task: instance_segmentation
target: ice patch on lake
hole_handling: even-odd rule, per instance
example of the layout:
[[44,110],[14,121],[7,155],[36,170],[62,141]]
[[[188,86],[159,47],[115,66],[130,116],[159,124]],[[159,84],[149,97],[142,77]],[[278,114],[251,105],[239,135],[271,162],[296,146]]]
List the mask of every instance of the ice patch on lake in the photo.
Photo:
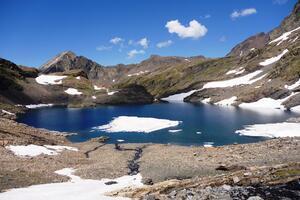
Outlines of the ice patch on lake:
[[65,146],[44,145],[44,146],[35,145],[31,144],[31,145],[24,146],[26,145],[14,145],[6,146],[5,148],[13,152],[15,155],[23,157],[26,156],[30,157],[34,157],[42,154],[49,155],[56,155],[61,152],[65,150],[76,151],[78,151],[78,149],[73,147]]
[[266,74],[263,75],[257,78],[253,79],[255,77],[263,72],[262,70],[258,70],[256,71],[251,73],[240,77],[227,80],[222,81],[218,81],[210,82],[206,83],[203,87],[203,89],[210,88],[220,88],[231,87],[240,85],[244,85],[251,84],[263,78]]
[[168,132],[173,133],[181,132],[183,130],[181,129],[176,129],[174,130],[168,130]]
[[30,105],[25,105],[26,108],[32,109],[44,107],[50,107],[54,105],[55,104],[28,104]]
[[[134,188],[143,186],[142,181],[142,176],[139,174],[131,176],[124,176],[114,179],[104,179],[98,180],[86,179],[82,179],[78,176],[74,175],[75,170],[70,168],[66,168],[54,172],[60,175],[67,176],[71,179],[69,182],[35,185],[28,187],[24,188],[12,189],[0,194],[0,200],[39,200],[43,199],[56,200],[93,200],[97,199],[106,200],[125,200],[130,199],[123,197],[111,197],[106,195],[106,194],[129,187]],[[106,185],[105,183],[113,181],[117,184]]]
[[39,76],[35,79],[37,83],[44,85],[57,85],[62,84],[62,80],[68,76],[49,75],[41,75]]
[[259,63],[260,65],[265,66],[272,64],[278,61],[287,53],[288,53],[288,51],[286,48],[282,53],[277,56],[267,59],[264,61]]
[[300,137],[300,123],[294,123],[285,122],[281,123],[274,123],[264,124],[246,125],[244,129],[235,131],[237,133],[241,135],[247,136],[260,137],[267,137],[271,138],[284,137]]
[[67,88],[69,89],[65,90],[65,94],[66,93],[70,95],[81,95],[82,93],[83,92],[79,92],[77,89],[73,88]]
[[108,124],[92,128],[108,132],[141,132],[148,133],[159,130],[171,127],[177,126],[182,122],[178,121],[174,121],[165,119],[149,118],[144,117],[126,116],[120,116],[114,119]]

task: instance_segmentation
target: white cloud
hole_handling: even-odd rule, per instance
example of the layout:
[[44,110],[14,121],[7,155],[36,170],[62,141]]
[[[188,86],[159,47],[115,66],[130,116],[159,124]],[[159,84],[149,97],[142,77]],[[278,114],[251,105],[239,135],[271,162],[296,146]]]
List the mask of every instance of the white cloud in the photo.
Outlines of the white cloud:
[[226,36],[222,36],[219,40],[221,42],[226,42],[227,40]]
[[163,41],[156,44],[157,48],[162,48],[170,46],[173,42],[171,41],[173,40],[166,40],[168,41]]
[[128,43],[128,45],[131,45],[135,42],[133,40],[129,40]]
[[104,45],[96,47],[97,52],[98,51],[102,51],[111,50],[112,48],[112,46],[102,46]]
[[150,41],[145,37],[145,38],[140,39],[137,43],[137,44],[142,46],[144,49],[147,49]]
[[168,21],[165,27],[168,28],[169,33],[176,33],[179,37],[184,38],[192,38],[196,39],[204,36],[207,32],[208,31],[206,27],[195,20],[193,20],[189,22],[189,26],[186,27],[183,25],[177,20]]
[[211,15],[209,14],[207,14],[203,17],[206,19],[211,18]]
[[125,40],[119,37],[115,37],[111,39],[110,42],[111,43],[116,45],[124,41]]
[[132,58],[139,54],[143,54],[146,52],[143,50],[138,50],[134,49],[132,50],[127,53],[128,57],[128,58]]
[[256,12],[258,11],[254,8],[249,8],[245,9],[237,11],[232,12],[230,16],[232,19],[235,19],[239,17],[242,17],[254,14],[258,13]]

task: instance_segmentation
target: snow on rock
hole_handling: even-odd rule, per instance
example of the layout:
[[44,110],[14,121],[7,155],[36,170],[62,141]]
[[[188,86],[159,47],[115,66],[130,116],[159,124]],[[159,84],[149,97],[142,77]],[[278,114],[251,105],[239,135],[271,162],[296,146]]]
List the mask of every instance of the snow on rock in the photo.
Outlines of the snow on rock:
[[150,72],[147,70],[146,71],[142,71],[135,73],[126,75],[129,77],[133,76],[137,76]]
[[284,122],[282,123],[274,123],[264,124],[246,125],[244,129],[235,131],[237,133],[241,135],[257,137],[268,137],[272,138],[283,137],[300,137],[300,123],[294,123]]
[[278,44],[276,45],[279,45],[284,41],[289,39],[288,35],[289,36],[294,32],[300,29],[300,27],[297,28],[288,32],[283,33],[281,36],[271,41],[269,44],[276,43]]
[[68,88],[68,89],[64,91],[66,93],[70,95],[81,95],[82,93],[83,92],[79,92],[77,89],[73,88]]
[[55,104],[28,104],[30,105],[25,105],[26,108],[33,109],[44,107],[50,107],[54,105]]
[[291,85],[285,85],[285,88],[291,90],[292,90],[298,87],[299,85],[300,87],[300,78],[298,81]]
[[39,76],[35,79],[37,83],[44,85],[57,85],[62,84],[62,80],[68,76],[51,75],[41,75]]
[[215,103],[216,105],[225,106],[230,106],[235,103],[236,103],[237,97],[235,96],[232,97],[227,99],[225,99]]
[[2,111],[1,109],[2,113],[10,115],[15,116],[15,114],[2,109]]
[[119,91],[114,91],[108,92],[107,90],[107,95],[111,96],[112,95],[113,95]]
[[[23,188],[12,189],[0,194],[0,200],[39,200],[43,199],[56,200],[93,200],[97,199],[102,200],[127,200],[130,198],[120,197],[111,197],[106,195],[106,194],[126,188],[134,188],[143,186],[142,181],[142,176],[139,174],[131,176],[127,175],[114,179],[104,179],[98,180],[86,179],[82,179],[78,176],[74,175],[75,170],[70,168],[65,168],[54,172],[60,175],[67,176],[71,179],[69,182],[55,183],[35,185],[29,187]],[[104,184],[112,181],[117,182],[114,184]]]
[[255,77],[263,72],[262,70],[258,70],[256,71],[251,73],[243,76],[227,80],[222,81],[218,81],[210,82],[206,83],[203,87],[203,89],[208,88],[220,88],[231,87],[240,85],[244,85],[251,84],[263,78],[266,74],[263,75],[257,78],[253,79]]
[[259,63],[260,65],[265,66],[272,64],[278,61],[287,53],[288,53],[288,49],[285,49],[282,53],[277,56],[267,59],[264,61]]
[[128,116],[120,116],[114,119],[108,124],[96,127],[93,128],[96,129],[108,132],[141,132],[148,133],[162,129],[178,126],[181,122],[179,121],[174,121],[165,119],[149,118],[144,117]]
[[77,76],[76,79],[79,80],[82,78],[79,76]]
[[282,99],[277,99],[277,100],[270,98],[264,98],[257,100],[259,101],[247,103],[243,103],[239,105],[240,108],[253,109],[260,109],[264,108],[269,109],[278,109],[285,110],[284,104],[283,106],[282,103],[291,97],[299,93],[292,93],[291,95]]
[[95,99],[93,100],[97,99],[96,96],[92,96],[92,99]]
[[237,75],[241,74],[246,70],[244,68],[240,68],[238,69],[230,70],[225,74],[228,75],[233,74]]
[[102,86],[98,87],[97,85],[94,85],[94,90],[106,90],[108,88],[104,87],[100,87]]
[[210,103],[211,99],[212,98],[206,98],[202,100],[201,101],[201,102],[206,104],[209,103]]
[[183,102],[184,98],[185,98],[191,95],[195,92],[199,90],[191,90],[191,91],[183,93],[180,93],[168,96],[169,97],[162,98],[162,100],[173,102],[175,101],[176,102],[181,102],[179,101]]
[[19,145],[15,146],[15,145],[6,146],[5,148],[13,152],[15,155],[20,156],[25,156],[34,157],[42,154],[49,155],[56,155],[61,152],[65,150],[76,151],[78,151],[78,149],[73,147],[65,146],[43,145],[45,146],[34,145],[33,144],[29,145]]
[[299,37],[298,36],[292,40],[291,43],[294,43]]

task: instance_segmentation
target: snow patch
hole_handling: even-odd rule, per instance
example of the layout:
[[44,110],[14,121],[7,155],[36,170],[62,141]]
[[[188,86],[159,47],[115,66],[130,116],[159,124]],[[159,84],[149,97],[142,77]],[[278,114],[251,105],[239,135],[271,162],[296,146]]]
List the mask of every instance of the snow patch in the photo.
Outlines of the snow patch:
[[210,103],[211,99],[212,98],[206,98],[200,101],[205,104]]
[[104,87],[100,87],[102,86],[98,87],[97,85],[94,85],[94,90],[106,90],[108,88]]
[[55,104],[28,104],[30,105],[25,105],[26,108],[33,109],[44,107],[50,107],[54,105]]
[[43,145],[45,146],[33,145],[32,143],[31,145],[24,146],[26,145],[19,145],[15,146],[15,145],[6,146],[5,148],[13,152],[15,155],[23,157],[25,156],[34,157],[42,154],[49,155],[56,155],[61,152],[65,150],[76,151],[78,151],[78,149],[73,147],[65,146]]
[[111,96],[112,95],[113,95],[119,91],[114,91],[108,92],[107,90],[107,95]]
[[298,87],[299,85],[300,87],[300,78],[298,81],[293,84],[289,86],[290,85],[285,85],[285,88],[289,90],[292,90]]
[[289,38],[288,36],[292,34],[294,32],[300,29],[300,27],[297,28],[288,32],[283,33],[281,36],[271,41],[269,44],[276,43],[277,41],[277,45],[279,45],[284,41],[289,39]]
[[246,70],[244,68],[241,68],[237,69],[231,70],[226,73],[226,75],[234,74],[237,75],[241,74]]
[[95,101],[96,97],[97,96],[92,96],[92,100],[93,98]]
[[265,66],[272,64],[278,61],[287,53],[288,53],[288,51],[286,48],[282,53],[277,56],[267,59],[264,61],[259,63],[260,65]]
[[76,79],[79,80],[82,78],[79,76],[77,76]]
[[171,127],[177,126],[182,122],[180,121],[174,121],[165,119],[149,118],[144,117],[126,116],[120,116],[114,119],[108,124],[92,128],[108,132],[141,132],[148,133],[159,130]]
[[225,106],[230,106],[235,103],[236,103],[237,97],[235,96],[232,97],[227,99],[225,99],[215,103],[216,105]]
[[15,116],[15,114],[2,109],[2,113],[10,115]]
[[66,93],[70,95],[81,95],[82,93],[83,92],[79,92],[77,89],[73,88],[67,88],[69,89],[65,90],[65,94]]
[[213,147],[214,142],[205,142],[203,146],[206,147]]
[[147,70],[146,71],[142,71],[135,73],[126,75],[129,77],[133,76],[137,76],[150,72]]
[[41,75],[39,76],[35,79],[37,83],[44,85],[57,85],[62,84],[62,80],[68,76],[49,75]]
[[235,131],[237,133],[241,135],[247,136],[260,137],[267,137],[271,138],[284,137],[300,137],[300,123],[292,123],[284,122],[282,123],[275,123],[263,124],[247,125],[243,130],[239,130]]
[[190,90],[192,91],[181,93],[180,93],[168,96],[169,97],[162,98],[162,100],[173,102],[175,101],[176,102],[181,102],[179,101],[183,102],[184,98],[185,98],[193,94],[193,93],[199,91],[197,90]]
[[251,84],[263,78],[266,74],[263,75],[255,79],[252,79],[263,72],[262,70],[258,70],[256,71],[251,73],[244,76],[243,76],[236,78],[231,79],[222,81],[218,81],[210,82],[206,83],[203,87],[203,89],[208,88],[220,88],[231,87],[240,85],[244,85]]
[[[57,200],[93,200],[97,199],[106,200],[127,200],[130,198],[120,197],[111,197],[106,195],[106,194],[129,187],[134,188],[143,186],[142,181],[142,176],[139,174],[131,176],[124,176],[114,179],[106,179],[96,180],[88,179],[84,179],[72,174],[76,171],[71,168],[67,168],[54,172],[60,175],[67,176],[71,179],[69,182],[35,185],[28,187],[24,188],[12,189],[0,194],[0,200],[7,200],[11,199],[18,200],[38,200],[42,199]],[[116,184],[106,185],[106,183],[111,181],[117,182]]]

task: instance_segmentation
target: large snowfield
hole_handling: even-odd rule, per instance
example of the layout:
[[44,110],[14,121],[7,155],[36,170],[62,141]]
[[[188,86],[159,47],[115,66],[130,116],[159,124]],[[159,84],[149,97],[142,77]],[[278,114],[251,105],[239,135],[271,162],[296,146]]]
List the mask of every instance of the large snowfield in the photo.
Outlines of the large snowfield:
[[[124,176],[114,179],[106,179],[96,180],[86,179],[82,179],[78,176],[74,175],[75,170],[71,168],[65,168],[54,172],[60,175],[67,176],[71,179],[69,182],[35,185],[28,187],[24,188],[12,189],[0,194],[0,200],[97,200],[95,199],[104,200],[125,200],[129,198],[121,197],[110,197],[105,194],[128,187],[138,187],[143,186],[142,181],[142,176],[139,174],[131,176]],[[114,181],[117,183],[109,185],[104,184],[110,181]]]

